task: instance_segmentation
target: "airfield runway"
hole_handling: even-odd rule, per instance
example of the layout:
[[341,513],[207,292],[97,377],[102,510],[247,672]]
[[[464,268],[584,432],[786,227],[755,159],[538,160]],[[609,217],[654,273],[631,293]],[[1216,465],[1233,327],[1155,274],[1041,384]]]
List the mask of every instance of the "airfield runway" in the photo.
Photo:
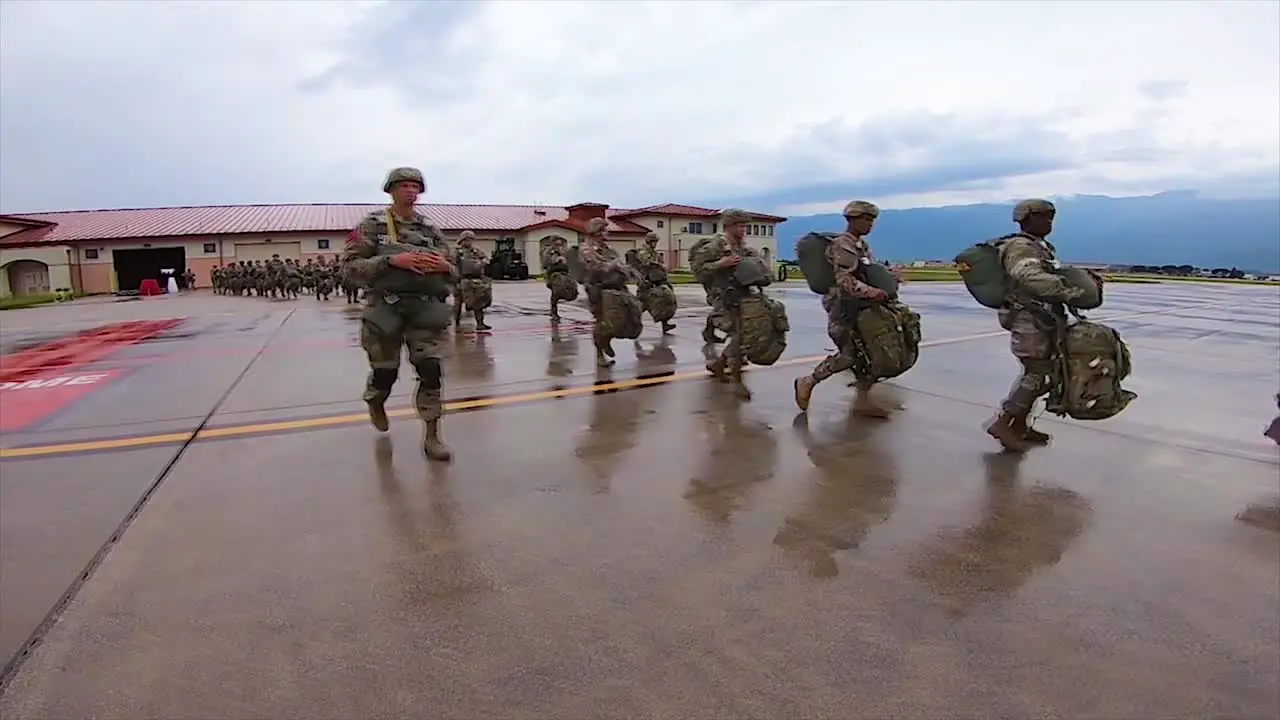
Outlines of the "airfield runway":
[[459,335],[447,364],[451,466],[427,464],[419,448],[419,425],[407,409],[411,369],[402,370],[390,434],[369,428],[359,396],[366,368],[356,341],[358,313],[340,301],[273,301],[208,295],[43,307],[3,313],[4,353],[112,321],[184,318],[175,328],[88,364],[0,388],[0,658],[7,660],[0,717],[19,718],[361,718],[1092,717],[1273,718],[1280,714],[1280,536],[1234,520],[1245,507],[1280,495],[1277,448],[1259,434],[1277,410],[1280,292],[1273,288],[1171,283],[1109,286],[1104,319],[1131,343],[1138,400],[1116,420],[1091,424],[1040,418],[1055,441],[1019,459],[1001,453],[981,429],[1016,373],[1004,333],[955,284],[909,284],[903,298],[922,313],[927,347],[916,369],[875,392],[898,409],[888,422],[850,418],[844,378],[820,385],[807,418],[796,416],[790,383],[829,347],[817,298],[796,284],[779,287],[794,326],[780,365],[748,372],[755,399],[742,404],[704,376],[698,293],[666,341],[650,325],[637,345],[619,341],[617,367],[595,371],[585,310],[574,307],[554,335],[545,316],[545,290],[536,284],[498,285],[491,336]]

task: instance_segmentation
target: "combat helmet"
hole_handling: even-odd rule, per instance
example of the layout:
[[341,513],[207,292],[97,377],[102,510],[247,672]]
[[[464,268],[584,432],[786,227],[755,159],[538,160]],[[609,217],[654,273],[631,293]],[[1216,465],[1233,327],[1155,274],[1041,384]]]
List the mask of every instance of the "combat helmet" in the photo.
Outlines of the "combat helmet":
[[416,182],[425,193],[426,185],[422,172],[416,168],[410,167],[400,167],[394,169],[389,172],[384,183],[383,188],[383,193],[389,193],[394,185],[398,183],[407,181]]

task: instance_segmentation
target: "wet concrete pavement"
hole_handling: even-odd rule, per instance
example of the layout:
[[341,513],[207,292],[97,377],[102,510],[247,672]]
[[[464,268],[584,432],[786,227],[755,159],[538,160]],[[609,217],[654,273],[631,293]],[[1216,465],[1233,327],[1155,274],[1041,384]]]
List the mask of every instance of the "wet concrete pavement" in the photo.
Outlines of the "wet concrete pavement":
[[[797,419],[789,385],[828,345],[816,299],[801,287],[783,290],[794,329],[782,366],[748,373],[756,399],[741,405],[701,376],[700,308],[691,308],[666,344],[647,328],[638,359],[630,343],[618,343],[619,366],[598,377],[580,309],[553,339],[541,310],[542,288],[500,285],[493,336],[459,338],[446,365],[455,412],[443,424],[456,462],[433,468],[420,456],[417,422],[400,411],[386,437],[369,429],[357,394],[364,374],[353,315],[340,305],[197,296],[95,307],[88,319],[46,314],[49,328],[143,317],[189,317],[169,338],[128,349],[101,363],[122,374],[39,425],[0,437],[0,653],[17,651],[161,474],[164,480],[20,667],[0,700],[2,717],[750,717],[817,716],[1274,717],[1280,710],[1280,539],[1232,518],[1249,504],[1280,494],[1275,445],[1258,435],[1274,413],[1280,302],[1275,289],[1184,285],[1114,285],[1105,311],[1133,349],[1137,401],[1117,420],[1092,424],[1040,419],[1055,441],[1020,460],[998,454],[981,426],[1015,374],[1005,338],[956,285],[908,285],[906,299],[923,314],[928,348],[912,372],[876,392],[901,408],[888,423],[850,419],[846,384],[836,377],[819,387],[807,418]],[[393,402],[407,406],[407,366]]]

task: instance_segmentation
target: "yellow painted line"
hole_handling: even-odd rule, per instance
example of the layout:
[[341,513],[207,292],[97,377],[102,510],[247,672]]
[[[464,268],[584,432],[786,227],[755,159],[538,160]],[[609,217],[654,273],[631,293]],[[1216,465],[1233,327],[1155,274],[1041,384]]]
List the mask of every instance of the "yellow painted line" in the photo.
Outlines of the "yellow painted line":
[[[665,384],[709,377],[705,368],[694,371],[644,378],[629,379],[597,385],[591,384],[551,390],[448,402],[444,404],[446,412],[489,408]],[[0,459],[28,458],[62,454],[137,448],[186,442],[191,433],[177,432],[151,435],[14,448],[0,450]],[[305,430],[368,422],[368,415],[362,412],[349,414],[285,421],[248,424],[204,429],[196,435],[195,441],[252,436],[278,432]],[[1008,335],[1003,329],[988,332],[921,342],[920,348],[936,347]],[[768,367],[747,367],[748,372],[816,363],[826,356],[818,355],[781,360]],[[1210,303],[1203,305],[1133,313],[1100,319],[1107,322],[1135,317],[1165,314],[1179,310],[1199,309],[1226,303]],[[406,408],[387,412],[390,417],[413,417],[414,409]]]

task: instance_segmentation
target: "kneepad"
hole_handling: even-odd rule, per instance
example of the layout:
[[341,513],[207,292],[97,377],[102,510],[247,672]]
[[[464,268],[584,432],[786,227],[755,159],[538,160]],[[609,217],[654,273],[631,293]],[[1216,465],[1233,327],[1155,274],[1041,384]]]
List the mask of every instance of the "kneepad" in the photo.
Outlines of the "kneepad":
[[392,388],[398,377],[398,368],[374,368],[372,371],[372,379],[371,384],[373,388],[380,391],[389,392]]
[[412,362],[424,387],[431,390],[440,389],[442,382],[442,368],[441,361],[437,358],[423,358]]

